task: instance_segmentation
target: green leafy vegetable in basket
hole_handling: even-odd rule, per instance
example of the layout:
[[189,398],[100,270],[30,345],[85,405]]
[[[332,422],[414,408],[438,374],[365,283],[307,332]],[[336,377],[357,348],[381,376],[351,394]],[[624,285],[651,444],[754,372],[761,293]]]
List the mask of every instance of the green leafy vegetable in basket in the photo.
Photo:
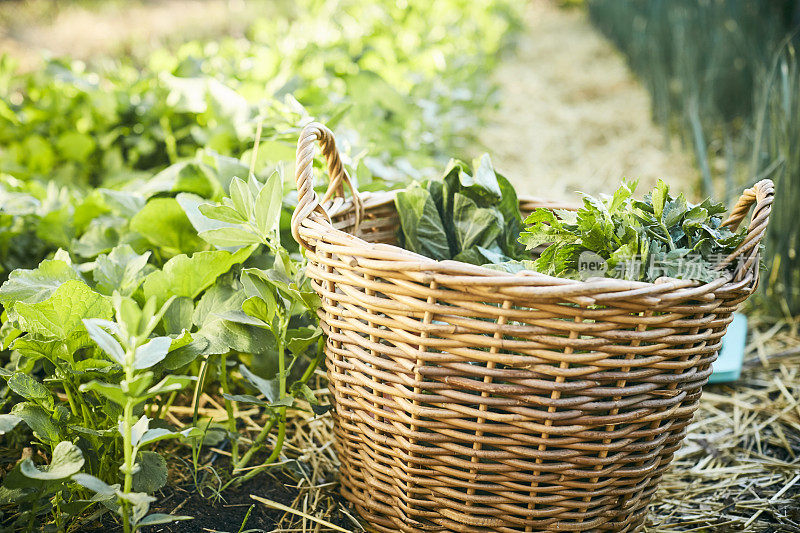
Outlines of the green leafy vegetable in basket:
[[529,250],[547,244],[546,248],[536,260],[524,265],[543,273],[560,277],[581,278],[600,276],[642,281],[652,281],[663,276],[709,282],[720,276],[718,265],[743,242],[745,229],[735,233],[721,225],[725,206],[707,199],[699,204],[688,203],[683,195],[672,196],[667,185],[660,179],[655,188],[640,201],[633,198],[636,182],[625,183],[611,196],[594,197],[584,194],[583,205],[578,211],[537,209],[525,221],[527,226],[519,239]]
[[416,182],[406,189],[397,193],[395,200],[401,223],[400,244],[407,249],[437,260],[452,259],[478,265],[489,263],[499,263],[524,257],[525,253],[517,238],[522,228],[522,223],[517,196],[512,186],[506,178],[494,171],[488,153],[475,160],[471,169],[465,162],[451,160],[441,181],[433,180],[420,183]]

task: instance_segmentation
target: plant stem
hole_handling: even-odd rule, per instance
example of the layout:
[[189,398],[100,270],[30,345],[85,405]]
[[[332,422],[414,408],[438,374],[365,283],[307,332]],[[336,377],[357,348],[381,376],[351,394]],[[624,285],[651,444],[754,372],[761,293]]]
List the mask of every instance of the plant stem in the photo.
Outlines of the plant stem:
[[27,527],[27,531],[33,531],[35,524],[35,520],[38,510],[39,502],[41,498],[44,489],[42,484],[42,487],[37,490],[37,497],[33,501],[31,505],[30,513],[31,513],[28,523]]
[[175,137],[168,119],[166,116],[162,116],[159,121],[164,133],[165,148],[171,164],[173,164],[178,161],[177,146]]
[[[278,406],[277,413],[264,427],[254,441],[251,447],[242,458],[239,464],[239,469],[244,468],[266,439],[276,422],[278,426],[278,434],[273,451],[261,466],[265,466],[275,461],[281,452],[286,432],[286,406]],[[279,388],[279,400],[283,400],[286,396],[287,390],[287,382],[285,352],[285,338],[288,325],[288,318],[282,316],[277,337]],[[240,482],[251,478],[261,468],[258,468],[241,477]]]
[[[228,418],[228,430],[230,435],[231,445],[231,464],[233,472],[237,469],[239,448],[238,445],[236,421],[235,416],[233,402],[224,396],[224,402],[226,411]],[[231,394],[227,376],[227,355],[223,354],[220,361],[220,382],[222,391],[226,396]]]
[[[132,485],[132,444],[131,440],[132,426],[129,419],[132,415],[132,407],[129,400],[124,407],[123,421],[124,427],[123,441],[124,463],[125,472],[124,475],[124,492],[130,492]],[[123,517],[123,528],[125,533],[130,533],[129,506],[129,502],[125,501],[120,501]]]
[[169,396],[166,402],[165,402],[160,405],[155,418],[159,419],[163,418],[166,412],[172,405],[177,396],[178,392],[174,390]]
[[310,379],[324,357],[324,340],[321,336],[317,343],[317,356],[308,366],[299,380],[300,384],[306,384]]
[[[78,409],[80,412],[80,416],[82,417],[84,426],[91,429],[96,429],[96,425],[92,416],[85,402],[81,401],[77,404],[74,397],[81,398],[81,394],[73,394],[70,388],[74,388],[77,392],[78,388],[72,380],[66,380],[64,384],[64,389],[74,415],[79,417]],[[95,446],[97,443],[95,440]]]
[[660,224],[668,240],[667,243],[669,245],[670,251],[674,250],[677,248],[676,247],[669,231],[665,224],[662,221]]
[[279,418],[273,415],[256,437],[251,446],[243,456],[239,462],[239,468],[240,470],[245,467],[252,458],[252,456],[256,453],[268,436],[278,419]]
[[[286,364],[285,355],[285,340],[288,324],[288,318],[282,318],[280,325],[280,334],[277,341],[277,346],[279,369],[279,400],[285,399],[287,388]],[[285,407],[283,407],[284,413],[285,411]]]
[[[279,428],[275,446],[273,452],[260,466],[253,469],[239,479],[240,483],[249,480],[266,467],[273,463],[278,457],[282,449],[283,443],[285,439],[286,429],[286,407],[281,407],[279,413]],[[305,371],[299,382],[305,385],[314,372],[324,355],[322,348],[322,340],[320,340],[317,357],[311,363]],[[282,382],[285,387],[285,378]],[[270,433],[267,430],[266,434]]]
[[237,533],[242,533],[252,512],[255,507],[255,504],[252,504],[248,509],[248,510],[245,516]]
[[[123,412],[123,442],[124,464],[124,479],[123,492],[128,493],[132,490],[133,473],[134,459],[132,437],[133,415],[134,399],[127,397]],[[125,369],[126,379],[129,383],[133,381],[134,373],[134,350],[129,348],[126,352],[126,362]],[[129,518],[130,508],[129,502],[125,501],[120,502],[122,508],[124,533],[131,533],[131,527]]]
[[263,123],[264,120],[262,116],[259,120],[255,137],[253,150],[251,155],[251,159],[249,169],[249,174],[254,176],[254,172],[257,160],[259,146],[262,133]]
[[197,425],[199,409],[199,403],[200,397],[204,388],[205,381],[208,365],[209,357],[206,357],[202,362],[194,395],[193,402],[193,426]]
[[238,481],[241,483],[250,479],[266,467],[272,464],[279,456],[285,439],[286,429],[286,407],[282,407],[282,412],[280,416],[278,434],[273,452],[270,455],[262,464],[242,476]]
[[[77,405],[76,405],[72,394],[70,388],[71,383],[67,380],[65,380],[64,385],[64,391],[69,403],[71,412],[75,417],[79,416]],[[86,423],[85,416],[84,417],[84,423]]]
[[124,433],[123,438],[125,470],[124,483],[124,492],[130,492],[132,485],[133,456],[132,433],[132,427],[131,420],[133,416],[133,406],[132,401],[128,400],[124,408],[123,420],[124,428]]

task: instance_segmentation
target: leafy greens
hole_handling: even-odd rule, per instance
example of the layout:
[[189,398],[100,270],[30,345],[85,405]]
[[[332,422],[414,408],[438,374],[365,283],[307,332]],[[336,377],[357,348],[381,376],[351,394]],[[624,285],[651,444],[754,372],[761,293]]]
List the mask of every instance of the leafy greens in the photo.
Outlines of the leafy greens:
[[721,275],[716,266],[740,245],[744,238],[744,230],[734,232],[721,225],[725,206],[707,199],[699,204],[692,204],[681,194],[676,197],[670,194],[668,185],[660,180],[655,188],[640,201],[633,198],[636,182],[622,184],[611,197],[597,198],[584,194],[583,205],[578,211],[537,209],[525,220],[526,228],[519,239],[530,250],[546,244],[546,248],[536,260],[525,264],[540,272],[558,277],[581,278],[600,276],[651,282],[662,276],[710,282]]
[[524,249],[516,239],[523,225],[516,193],[507,179],[494,171],[488,153],[473,162],[472,168],[459,160],[451,160],[442,179],[415,183],[396,194],[395,201],[401,223],[400,244],[409,250],[437,260],[452,259],[478,265],[502,262],[523,257]]

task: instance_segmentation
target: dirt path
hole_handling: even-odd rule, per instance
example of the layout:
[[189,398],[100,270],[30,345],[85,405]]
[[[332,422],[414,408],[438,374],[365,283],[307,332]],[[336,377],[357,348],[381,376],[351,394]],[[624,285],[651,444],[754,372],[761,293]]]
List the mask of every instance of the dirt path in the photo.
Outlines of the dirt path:
[[631,74],[620,55],[590,24],[583,11],[559,9],[549,2],[539,0],[532,3],[526,15],[527,29],[516,54],[505,61],[494,75],[501,88],[502,105],[478,139],[492,155],[495,166],[509,177],[521,193],[558,199],[576,198],[572,191],[580,190],[591,193],[613,191],[623,177],[640,178],[639,193],[660,178],[688,192],[693,191],[697,175],[689,158],[678,150],[665,150],[664,134],[651,122],[648,95]]

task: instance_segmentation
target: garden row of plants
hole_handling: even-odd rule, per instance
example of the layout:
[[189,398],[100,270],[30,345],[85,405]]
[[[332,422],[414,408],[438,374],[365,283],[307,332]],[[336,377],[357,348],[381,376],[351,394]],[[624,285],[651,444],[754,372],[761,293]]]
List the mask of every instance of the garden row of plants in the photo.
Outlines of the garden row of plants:
[[[494,97],[487,76],[519,26],[519,6],[509,0],[475,3],[466,0],[382,2],[299,0],[288,16],[254,21],[246,39],[186,43],[174,50],[158,50],[142,60],[118,60],[89,64],[55,59],[36,72],[20,73],[7,56],[0,63],[0,295],[2,305],[0,423],[5,474],[0,493],[2,530],[71,530],[84,526],[87,515],[104,509],[116,515],[125,531],[186,518],[150,512],[155,493],[167,483],[170,464],[159,451],[167,443],[196,464],[212,430],[215,446],[230,453],[229,469],[222,473],[222,489],[245,482],[282,458],[289,408],[324,411],[309,384],[322,358],[322,339],[315,312],[319,302],[305,278],[303,259],[287,228],[295,200],[293,178],[295,143],[301,127],[315,118],[335,128],[351,175],[362,190],[437,174],[451,154],[458,154]],[[224,420],[204,419],[198,405],[204,392],[214,396],[228,413]],[[261,430],[247,431],[236,420],[240,408],[259,408]],[[191,420],[179,427],[167,422],[167,413],[175,405],[190,406]]]
[[764,178],[774,179],[777,191],[772,218],[765,244],[768,253],[761,297],[763,310],[784,315],[800,315],[800,229],[793,217],[794,208],[800,201],[800,160],[796,148],[800,143],[800,60],[796,50],[800,21],[800,8],[792,1],[754,2],[743,0],[588,0],[587,5],[592,22],[627,55],[631,67],[651,93],[653,117],[664,127],[665,139],[674,133],[694,152],[704,194],[723,188],[728,201],[734,200],[742,189]]

